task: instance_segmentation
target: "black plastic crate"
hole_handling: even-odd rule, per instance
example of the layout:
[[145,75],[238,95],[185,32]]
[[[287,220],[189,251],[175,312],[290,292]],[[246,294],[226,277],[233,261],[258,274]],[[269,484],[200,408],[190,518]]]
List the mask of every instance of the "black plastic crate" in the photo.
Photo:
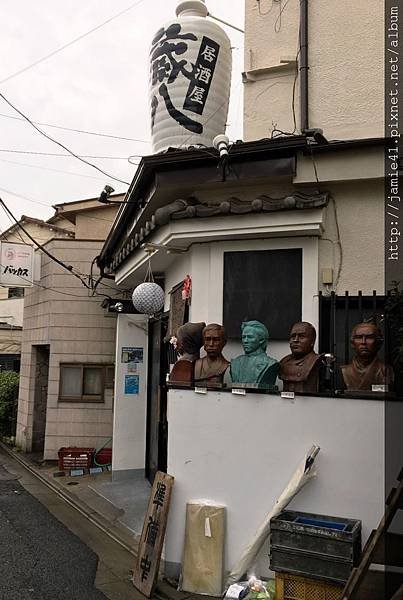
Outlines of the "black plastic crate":
[[350,519],[290,511],[284,511],[271,521],[270,550],[270,568],[274,571],[291,573],[307,577],[318,578],[327,581],[342,584],[346,582],[351,572],[352,568],[358,564],[361,552],[361,521]]

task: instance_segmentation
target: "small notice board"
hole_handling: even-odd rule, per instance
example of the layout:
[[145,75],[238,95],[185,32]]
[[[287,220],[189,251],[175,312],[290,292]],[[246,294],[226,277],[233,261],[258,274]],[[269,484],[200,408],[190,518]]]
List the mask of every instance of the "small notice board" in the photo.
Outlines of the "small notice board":
[[160,561],[165,533],[174,479],[175,478],[163,472],[157,471],[154,481],[143,526],[133,578],[133,585],[146,597],[151,598],[157,581]]

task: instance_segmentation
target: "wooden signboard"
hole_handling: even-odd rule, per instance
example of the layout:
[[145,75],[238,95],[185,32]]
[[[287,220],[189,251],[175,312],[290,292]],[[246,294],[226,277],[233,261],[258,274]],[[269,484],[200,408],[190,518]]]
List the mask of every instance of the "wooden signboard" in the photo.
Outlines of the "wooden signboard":
[[174,477],[159,471],[156,474],[143,526],[133,578],[133,585],[146,597],[151,598],[155,586],[157,581],[160,561],[165,533],[174,479]]

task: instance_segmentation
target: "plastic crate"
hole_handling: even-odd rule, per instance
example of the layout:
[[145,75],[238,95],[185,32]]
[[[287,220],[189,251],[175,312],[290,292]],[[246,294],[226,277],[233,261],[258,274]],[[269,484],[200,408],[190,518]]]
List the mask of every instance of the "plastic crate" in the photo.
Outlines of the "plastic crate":
[[91,468],[95,448],[69,447],[63,447],[58,452],[59,461],[58,462],[58,466],[59,470],[67,470],[87,468]]
[[273,571],[289,573],[342,585],[347,581],[353,568],[358,563],[361,552],[361,522],[356,520],[337,517],[290,511],[285,511],[271,520],[270,543],[270,567]]
[[287,573],[275,573],[276,595],[276,600],[342,600],[343,587],[341,586],[321,581],[298,576]]
[[112,448],[104,448],[94,455],[94,464],[101,465],[108,465],[112,463]]

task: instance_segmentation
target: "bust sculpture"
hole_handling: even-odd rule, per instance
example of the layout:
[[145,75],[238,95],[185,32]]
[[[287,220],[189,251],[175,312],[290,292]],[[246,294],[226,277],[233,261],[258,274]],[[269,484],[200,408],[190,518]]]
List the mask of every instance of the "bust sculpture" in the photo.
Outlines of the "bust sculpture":
[[194,361],[200,357],[200,349],[203,344],[202,332],[206,324],[204,322],[196,323],[192,323],[188,322],[178,328],[176,336],[177,340],[177,350],[179,357],[172,370],[169,377],[169,382],[172,383],[189,386],[193,385],[194,375]]
[[266,349],[269,338],[269,334],[265,325],[258,321],[248,321],[243,323],[241,327],[242,335],[242,344],[245,354],[233,359],[230,364],[230,379],[233,384],[241,384],[244,386],[250,385],[252,387],[267,388],[274,387],[279,368],[279,363],[273,358],[266,354]]
[[316,331],[313,325],[307,322],[299,322],[294,324],[291,330],[289,338],[291,353],[285,357],[280,362],[280,369],[279,378],[283,380],[284,384],[284,391],[292,391],[301,393],[306,392],[314,393],[319,391],[319,374],[322,357],[313,350],[316,338]]
[[349,391],[363,391],[367,390],[372,391],[372,385],[392,385],[394,380],[394,375],[393,370],[389,365],[385,365],[377,356],[383,344],[383,335],[375,323],[368,322],[358,324],[353,328],[351,336],[351,344],[354,351],[354,356],[351,363],[341,367],[342,378],[345,388]]
[[203,340],[206,356],[195,361],[194,370],[194,381],[196,386],[206,387],[213,386],[218,386],[222,385],[225,373],[230,363],[223,357],[222,352],[227,340],[224,327],[218,324],[209,324],[202,331]]

